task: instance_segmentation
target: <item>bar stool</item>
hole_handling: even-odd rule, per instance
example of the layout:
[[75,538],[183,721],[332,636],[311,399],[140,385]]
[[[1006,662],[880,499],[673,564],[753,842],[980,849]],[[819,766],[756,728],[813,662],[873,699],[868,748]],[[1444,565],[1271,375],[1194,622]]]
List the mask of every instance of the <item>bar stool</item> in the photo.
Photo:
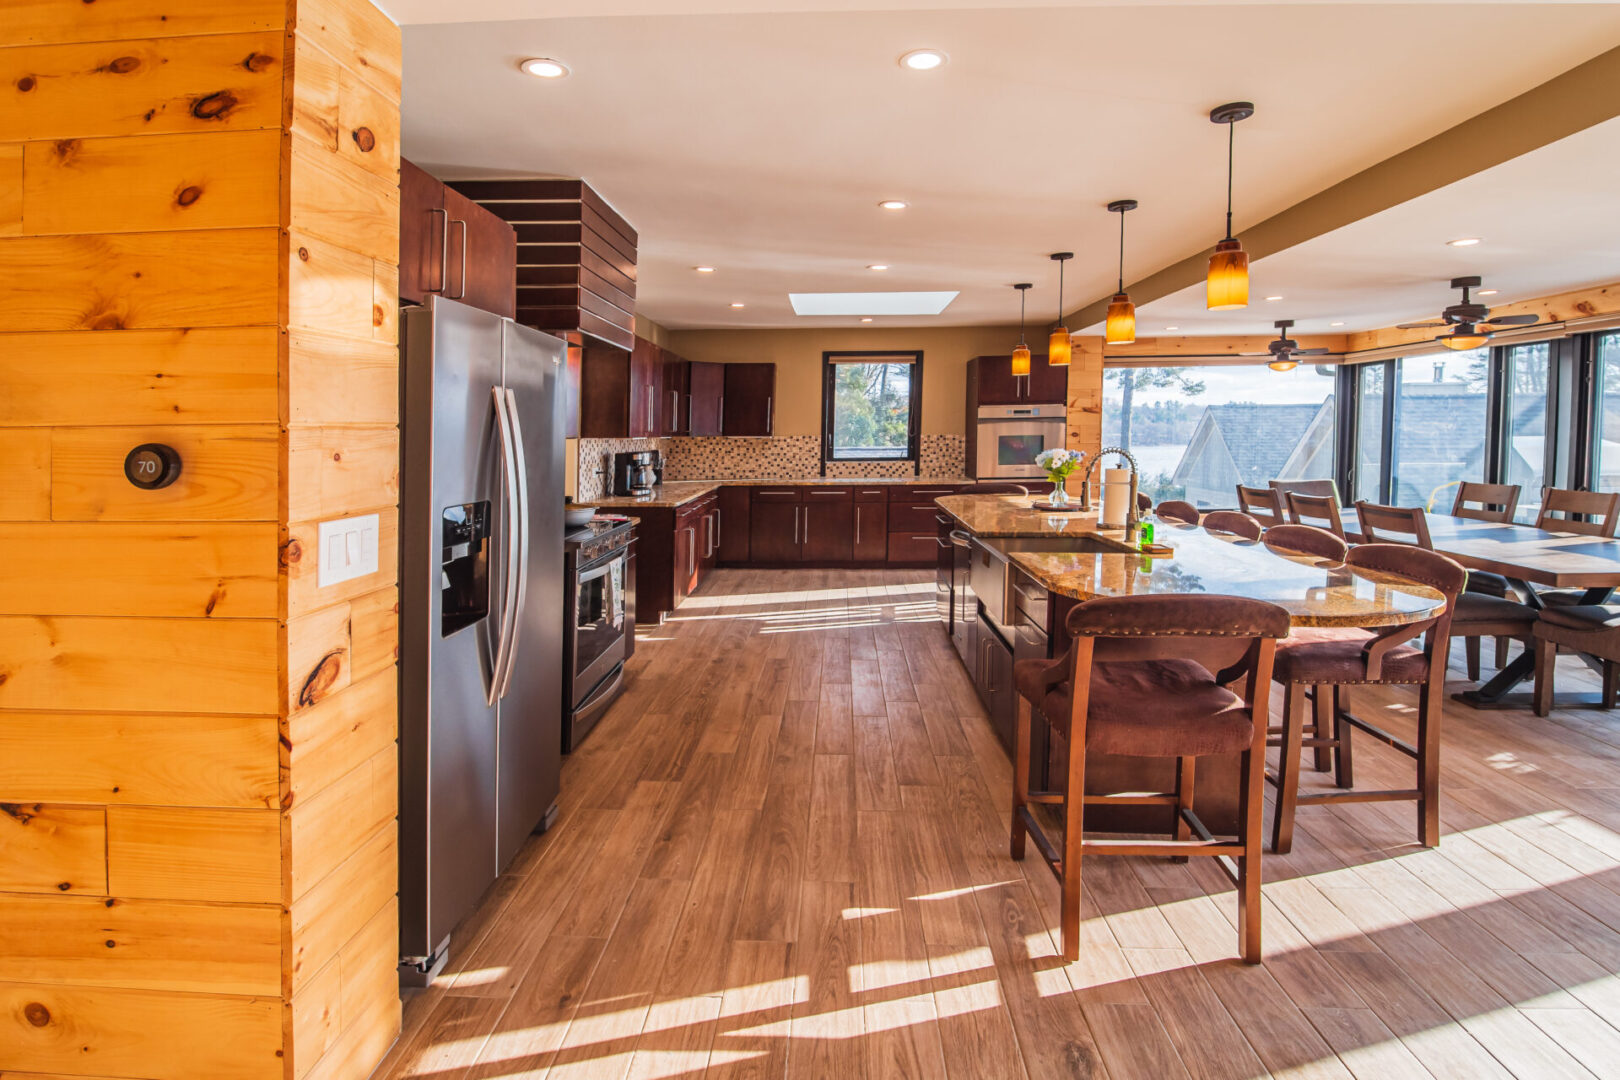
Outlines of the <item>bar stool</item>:
[[[1286,688],[1283,729],[1277,773],[1266,775],[1277,791],[1271,850],[1280,854],[1290,851],[1296,807],[1330,802],[1409,801],[1417,802],[1418,836],[1426,848],[1439,844],[1439,778],[1440,722],[1453,607],[1468,575],[1458,563],[1439,553],[1401,544],[1362,544],[1351,549],[1345,562],[1348,567],[1431,586],[1445,595],[1445,608],[1435,618],[1382,630],[1328,630],[1297,634],[1278,645],[1274,677]],[[1305,687],[1314,687],[1318,711],[1331,704],[1333,735],[1324,744],[1333,750],[1337,787],[1353,788],[1351,732],[1358,730],[1416,760],[1416,783],[1412,789],[1369,791],[1347,790],[1299,795],[1300,752],[1305,745],[1324,746],[1323,736],[1307,741],[1302,737]],[[1414,685],[1419,691],[1418,731],[1415,745],[1351,714],[1340,696],[1341,688],[1356,685]],[[1425,638],[1421,650],[1407,643],[1420,635]]]
[[[1013,666],[1020,697],[1016,732],[1010,853],[1021,860],[1029,836],[1061,884],[1061,952],[1066,961],[1078,960],[1082,858],[1089,855],[1233,856],[1237,869],[1222,864],[1239,886],[1239,952],[1247,964],[1261,961],[1260,906],[1263,783],[1269,688],[1276,642],[1289,632],[1288,611],[1267,602],[1228,596],[1149,595],[1095,598],[1072,608],[1065,623],[1073,641],[1068,654],[1056,660],[1022,660]],[[1242,754],[1239,838],[1215,840],[1193,810],[1194,772],[1198,756]],[[1176,760],[1176,792],[1090,795],[1085,788],[1085,763],[1088,752]],[[1109,804],[1166,806],[1175,838],[1151,840],[1085,840],[1084,807]],[[1030,791],[1031,719],[1036,712],[1069,743],[1066,791]],[[1062,805],[1065,827],[1060,851],[1028,810],[1030,802]],[[1186,657],[1191,646],[1217,643],[1229,646],[1231,665],[1216,675]],[[1242,697],[1226,687],[1243,677]]]
[[1313,525],[1343,538],[1344,532],[1337,499],[1330,496],[1316,496],[1290,490],[1283,495],[1290,523]]
[[1249,487],[1239,484],[1236,488],[1239,512],[1246,514],[1267,525],[1284,523],[1286,519],[1284,513],[1282,497],[1278,491],[1269,487]]
[[992,494],[1013,495],[1028,497],[1030,493],[1028,488],[1020,484],[1009,482],[994,481],[976,483],[959,488],[956,493],[964,495]]
[[1339,563],[1345,562],[1349,547],[1344,539],[1326,530],[1307,525],[1285,523],[1268,528],[1262,538],[1267,547],[1286,555],[1297,555],[1313,557]]
[[1216,510],[1204,515],[1202,524],[1206,531],[1239,536],[1252,541],[1260,541],[1264,531],[1262,523],[1250,515],[1235,511]]
[[1160,518],[1192,525],[1198,525],[1200,521],[1199,511],[1189,502],[1178,500],[1169,500],[1158,504],[1155,513]]

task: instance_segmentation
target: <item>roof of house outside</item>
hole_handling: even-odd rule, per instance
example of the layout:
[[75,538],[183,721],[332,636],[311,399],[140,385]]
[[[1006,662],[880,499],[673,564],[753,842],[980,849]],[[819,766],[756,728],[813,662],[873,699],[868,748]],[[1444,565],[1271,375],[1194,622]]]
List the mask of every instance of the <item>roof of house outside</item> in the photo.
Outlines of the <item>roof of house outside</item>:
[[[1218,432],[1230,455],[1237,474],[1245,484],[1261,484],[1279,477],[1283,466],[1287,463],[1321,411],[1331,407],[1332,396],[1319,404],[1272,404],[1238,403],[1207,406],[1199,421],[1199,429],[1211,424]],[[1191,463],[1185,453],[1175,472],[1175,482],[1185,482],[1185,471]],[[1197,430],[1189,441],[1188,453],[1201,442]]]

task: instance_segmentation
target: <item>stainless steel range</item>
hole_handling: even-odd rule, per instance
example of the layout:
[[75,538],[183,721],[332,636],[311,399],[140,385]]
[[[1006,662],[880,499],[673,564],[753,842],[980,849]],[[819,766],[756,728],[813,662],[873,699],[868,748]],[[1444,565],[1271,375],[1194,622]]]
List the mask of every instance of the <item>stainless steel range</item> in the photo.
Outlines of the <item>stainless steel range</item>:
[[626,517],[600,517],[565,534],[566,617],[564,627],[564,664],[562,752],[573,752],[622,689],[623,665],[633,651],[634,601],[634,519]]

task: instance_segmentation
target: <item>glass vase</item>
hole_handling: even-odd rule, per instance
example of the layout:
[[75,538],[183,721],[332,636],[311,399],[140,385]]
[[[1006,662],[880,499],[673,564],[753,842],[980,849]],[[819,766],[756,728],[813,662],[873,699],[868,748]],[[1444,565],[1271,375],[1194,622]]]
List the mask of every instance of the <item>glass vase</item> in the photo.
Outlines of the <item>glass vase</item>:
[[1065,507],[1069,505],[1069,496],[1066,490],[1065,483],[1066,477],[1055,475],[1048,476],[1053,485],[1049,503],[1055,507]]

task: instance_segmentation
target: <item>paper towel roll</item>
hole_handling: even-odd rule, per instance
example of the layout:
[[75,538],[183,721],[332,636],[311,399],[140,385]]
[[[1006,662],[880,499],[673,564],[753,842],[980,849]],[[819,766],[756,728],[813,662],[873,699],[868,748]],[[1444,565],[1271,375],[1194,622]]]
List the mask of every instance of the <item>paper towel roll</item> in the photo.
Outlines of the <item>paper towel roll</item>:
[[1102,510],[1100,522],[1103,527],[1123,527],[1126,521],[1130,497],[1130,469],[1116,468],[1104,470]]

